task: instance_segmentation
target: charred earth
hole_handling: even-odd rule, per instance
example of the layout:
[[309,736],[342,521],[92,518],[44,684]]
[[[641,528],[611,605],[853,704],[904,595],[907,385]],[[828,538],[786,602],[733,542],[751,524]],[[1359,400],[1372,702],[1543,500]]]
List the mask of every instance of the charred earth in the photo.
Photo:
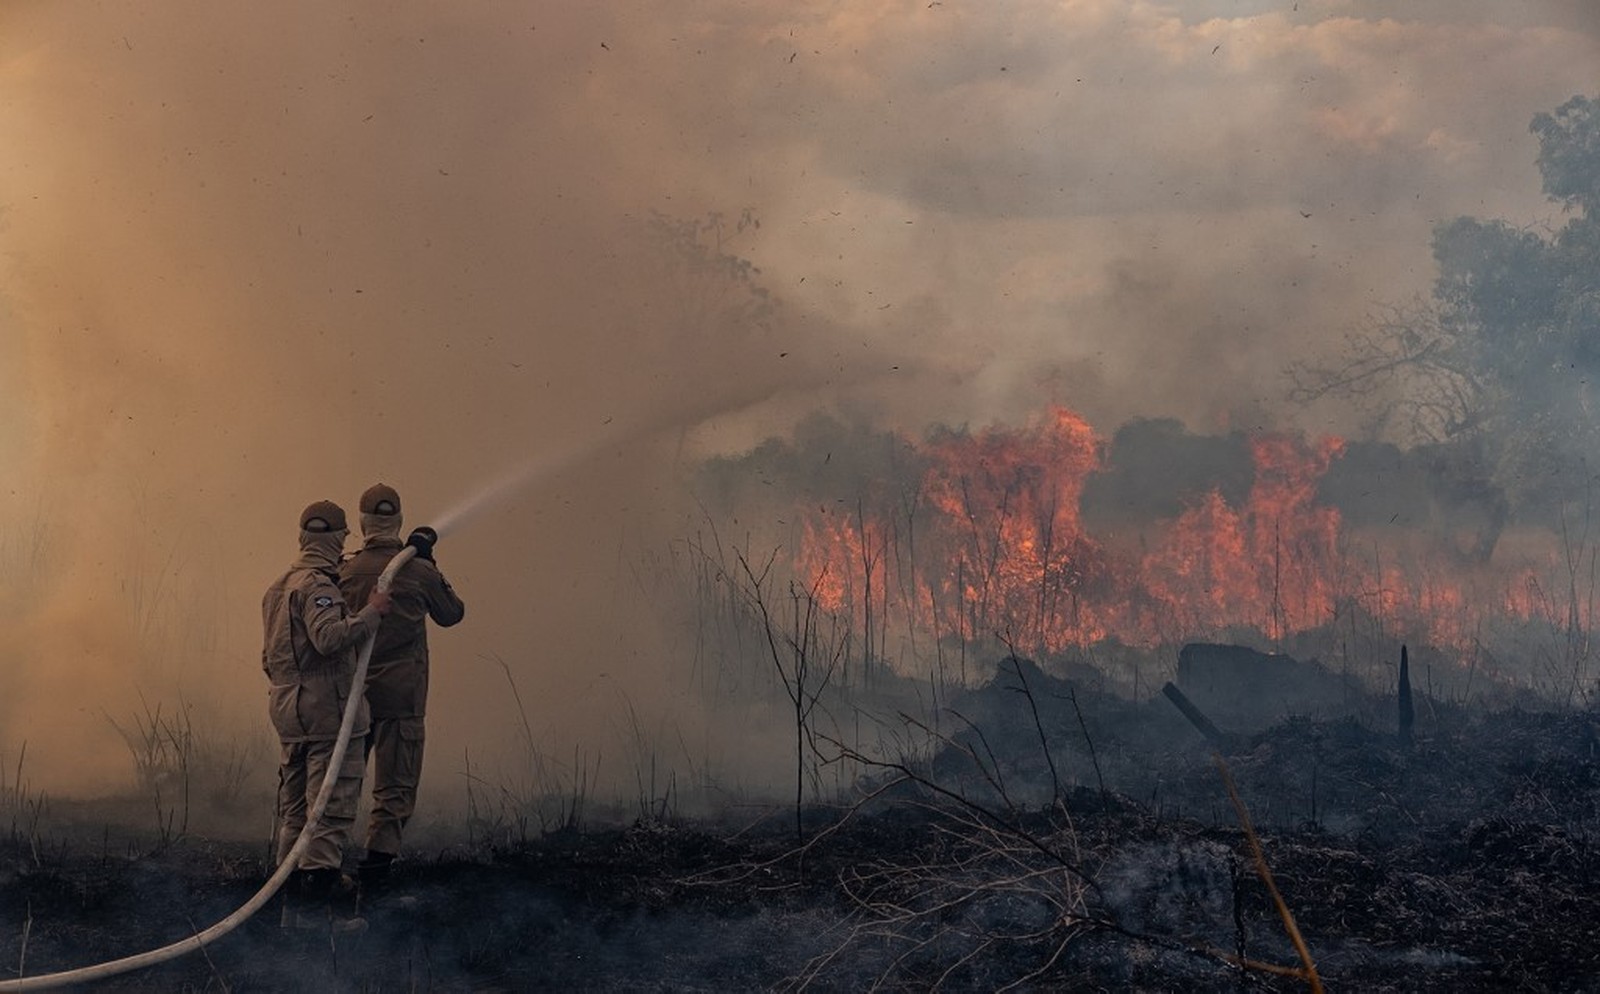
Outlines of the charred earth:
[[[101,991],[692,990],[796,989],[1306,990],[1311,984],[1223,780],[1232,778],[1274,882],[1326,989],[1371,991],[1572,990],[1600,988],[1600,954],[1590,939],[1600,922],[1600,848],[1589,840],[1600,812],[1600,721],[1591,711],[1471,710],[1418,693],[1415,736],[1408,746],[1395,733],[1392,704],[1313,674],[1305,682],[1323,696],[1276,720],[1229,713],[1219,753],[1159,691],[1133,700],[1098,687],[1087,673],[1056,672],[1010,657],[987,683],[951,700],[930,717],[884,723],[904,748],[875,758],[838,745],[864,772],[851,800],[804,809],[797,839],[794,812],[777,806],[743,821],[663,817],[549,833],[511,845],[458,845],[408,853],[383,891],[352,897],[337,919],[359,914],[362,929],[281,929],[275,904],[206,951],[97,985]],[[31,976],[126,955],[192,935],[244,902],[268,874],[262,845],[209,841],[196,834],[153,840],[61,813],[46,827],[13,788],[0,862],[0,977]],[[1191,672],[1193,700],[1209,700]]]

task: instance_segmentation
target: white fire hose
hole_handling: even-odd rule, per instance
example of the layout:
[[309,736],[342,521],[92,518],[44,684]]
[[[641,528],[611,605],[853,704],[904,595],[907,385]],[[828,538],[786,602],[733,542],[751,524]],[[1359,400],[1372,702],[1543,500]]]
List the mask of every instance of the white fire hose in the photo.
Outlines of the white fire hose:
[[[273,874],[243,906],[209,928],[190,937],[154,950],[91,966],[55,973],[0,982],[0,994],[44,990],[103,979],[130,971],[155,965],[201,949],[232,931],[260,910],[279,890],[307,848],[329,802],[339,769],[352,737],[355,718],[363,695],[366,677],[375,640],[375,633],[364,641],[359,654],[358,663],[337,739],[322,784],[295,844]],[[378,580],[377,590],[387,591],[400,568],[416,554],[417,549],[407,544],[393,557]]]

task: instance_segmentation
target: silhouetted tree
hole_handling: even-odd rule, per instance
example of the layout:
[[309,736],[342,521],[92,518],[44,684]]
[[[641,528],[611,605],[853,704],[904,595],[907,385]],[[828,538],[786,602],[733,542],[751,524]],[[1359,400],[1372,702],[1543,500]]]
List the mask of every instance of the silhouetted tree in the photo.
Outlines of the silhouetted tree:
[[1529,514],[1550,510],[1550,503],[1579,493],[1600,435],[1600,209],[1600,103],[1577,96],[1550,114],[1537,114],[1530,127],[1541,143],[1538,161],[1544,192],[1570,216],[1554,233],[1466,217],[1443,222],[1433,232],[1433,253],[1439,272],[1431,300],[1386,308],[1349,335],[1340,354],[1331,361],[1296,364],[1289,369],[1292,398],[1305,402],[1335,396],[1365,406],[1373,431],[1398,433],[1411,442],[1453,447],[1477,470],[1461,482],[1490,512],[1474,554],[1488,557],[1513,506]]

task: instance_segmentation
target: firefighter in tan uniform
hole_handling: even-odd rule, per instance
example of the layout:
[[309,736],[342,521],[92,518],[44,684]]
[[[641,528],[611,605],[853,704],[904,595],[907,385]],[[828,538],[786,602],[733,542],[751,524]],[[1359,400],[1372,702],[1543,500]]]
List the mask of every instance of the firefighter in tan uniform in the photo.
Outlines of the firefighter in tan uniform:
[[[281,744],[277,814],[279,823],[276,858],[280,864],[288,855],[306,823],[308,811],[322,787],[351,688],[363,640],[377,631],[390,600],[387,594],[375,593],[353,614],[337,584],[337,569],[347,531],[344,510],[331,501],[310,504],[300,516],[299,555],[285,574],[270,586],[262,601],[264,628],[263,668],[269,679],[269,713]],[[363,771],[363,744],[369,721],[364,705],[357,714],[353,735],[326,809],[290,882],[290,894],[311,900],[331,896],[343,880],[339,867],[355,821]]]
[[372,805],[366,839],[367,854],[360,867],[364,883],[380,884],[399,850],[404,829],[415,808],[423,758],[429,665],[426,625],[429,619],[444,628],[463,620],[465,607],[433,560],[434,531],[424,528],[415,529],[403,544],[400,535],[402,519],[399,494],[381,482],[367,489],[360,499],[363,548],[340,565],[340,585],[347,600],[358,603],[369,594],[394,555],[406,545],[416,547],[416,555],[401,567],[391,583],[392,610],[379,631],[370,663],[366,691],[373,726],[366,745],[372,758]]

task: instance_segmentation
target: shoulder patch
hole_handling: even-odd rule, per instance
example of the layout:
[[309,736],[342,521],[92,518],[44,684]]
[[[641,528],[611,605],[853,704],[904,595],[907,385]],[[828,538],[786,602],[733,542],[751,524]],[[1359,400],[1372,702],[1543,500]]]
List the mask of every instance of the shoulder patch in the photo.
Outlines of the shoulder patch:
[[314,602],[315,606],[322,608],[332,605],[333,601],[332,597],[325,595],[315,597]]

